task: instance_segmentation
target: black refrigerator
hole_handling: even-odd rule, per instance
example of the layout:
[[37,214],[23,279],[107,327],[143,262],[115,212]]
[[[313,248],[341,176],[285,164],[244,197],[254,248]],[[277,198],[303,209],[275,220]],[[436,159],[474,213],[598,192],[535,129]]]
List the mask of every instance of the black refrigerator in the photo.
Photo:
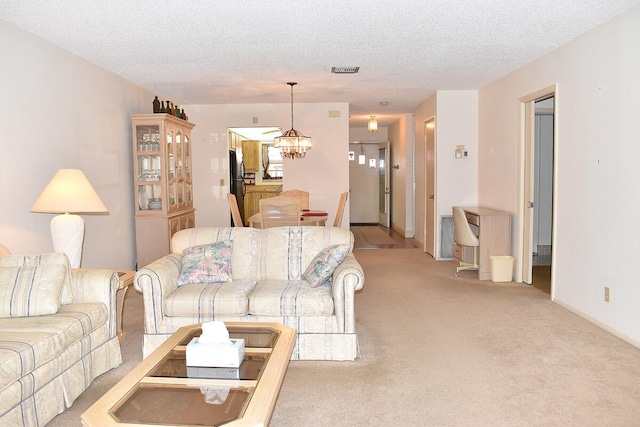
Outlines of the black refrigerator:
[[229,165],[230,175],[230,192],[236,196],[238,206],[243,222],[245,222],[244,213],[244,198],[246,191],[244,177],[245,173],[244,166],[242,159],[242,154],[240,150],[236,151],[230,149],[229,154],[230,167]]

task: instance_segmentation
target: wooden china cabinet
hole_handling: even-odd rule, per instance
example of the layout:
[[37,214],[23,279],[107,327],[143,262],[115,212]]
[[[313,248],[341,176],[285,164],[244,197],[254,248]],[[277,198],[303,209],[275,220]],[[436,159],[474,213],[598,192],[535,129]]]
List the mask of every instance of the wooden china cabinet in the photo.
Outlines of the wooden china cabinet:
[[169,114],[139,114],[130,116],[132,121],[135,209],[137,264],[141,268],[161,257],[170,253],[170,238],[178,230],[195,227],[195,210],[193,206],[193,195],[191,161],[191,129],[196,125]]

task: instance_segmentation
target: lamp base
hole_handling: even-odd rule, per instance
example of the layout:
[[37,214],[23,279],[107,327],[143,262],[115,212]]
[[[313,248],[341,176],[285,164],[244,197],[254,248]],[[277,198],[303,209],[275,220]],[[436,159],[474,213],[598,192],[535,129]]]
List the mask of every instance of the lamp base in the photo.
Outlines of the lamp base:
[[61,215],[55,216],[51,221],[51,232],[54,249],[55,252],[62,252],[66,254],[69,259],[71,268],[79,268],[81,263],[84,235],[84,220],[78,215],[66,213]]

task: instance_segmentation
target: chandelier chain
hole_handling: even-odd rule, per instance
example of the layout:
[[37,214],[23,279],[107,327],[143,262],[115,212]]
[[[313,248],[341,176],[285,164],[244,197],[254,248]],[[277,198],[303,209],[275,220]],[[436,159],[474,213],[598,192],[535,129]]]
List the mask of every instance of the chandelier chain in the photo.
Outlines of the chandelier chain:
[[293,103],[293,87],[298,83],[294,82],[289,82],[286,84],[290,85],[291,89],[291,96],[290,94],[291,100],[291,129],[294,129],[294,122]]
[[290,85],[291,109],[291,129],[283,133],[281,136],[274,138],[274,147],[280,148],[281,157],[290,159],[299,158],[304,158],[307,151],[311,149],[312,146],[310,137],[307,137],[298,131],[294,129],[294,117],[293,86],[297,84],[296,82],[286,82]]

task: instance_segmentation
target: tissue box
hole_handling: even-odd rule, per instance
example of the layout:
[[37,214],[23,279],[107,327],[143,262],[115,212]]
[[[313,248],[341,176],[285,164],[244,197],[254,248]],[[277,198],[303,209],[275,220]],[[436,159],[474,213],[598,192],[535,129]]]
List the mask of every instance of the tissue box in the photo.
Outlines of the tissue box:
[[230,344],[198,343],[198,337],[194,337],[186,346],[186,366],[214,367],[225,367],[238,368],[242,363],[244,358],[245,348],[244,339],[232,339]]
[[209,367],[191,366],[187,366],[187,377],[190,378],[221,379],[241,379],[244,370],[242,367],[238,368],[218,367]]

